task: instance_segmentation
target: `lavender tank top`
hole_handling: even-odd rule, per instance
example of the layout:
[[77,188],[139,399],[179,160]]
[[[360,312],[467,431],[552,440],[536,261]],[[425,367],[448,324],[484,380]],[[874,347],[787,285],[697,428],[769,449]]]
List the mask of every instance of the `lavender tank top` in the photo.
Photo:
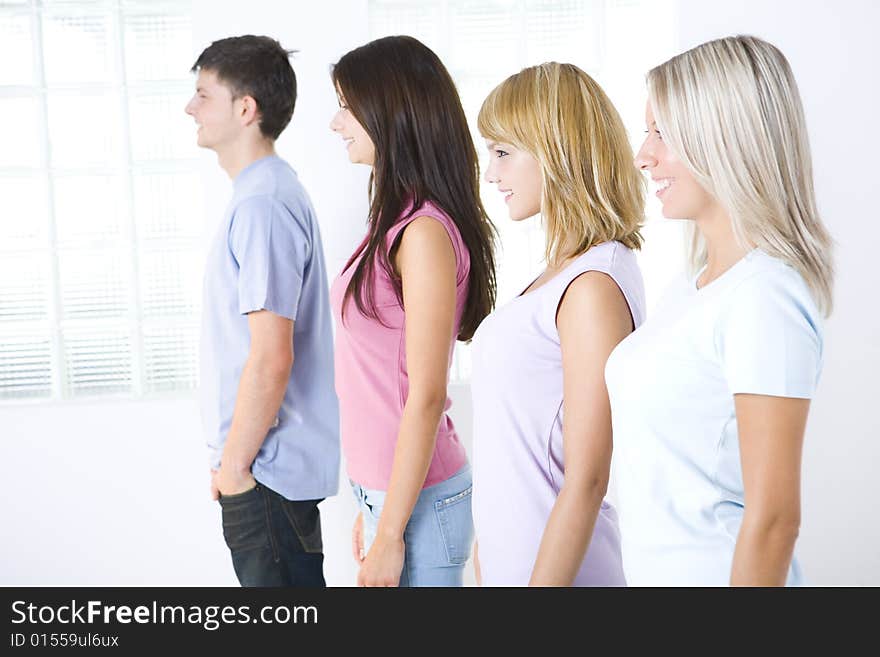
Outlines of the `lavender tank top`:
[[[634,253],[619,242],[607,242],[592,247],[546,283],[535,290],[519,296],[489,315],[481,324],[473,340],[472,389],[474,416],[473,453],[473,512],[483,584],[489,586],[509,586],[528,585],[544,530],[564,479],[562,430],[563,422],[563,376],[560,340],[556,325],[557,308],[564,293],[574,279],[589,270],[607,273],[619,286],[629,306],[636,329],[644,321],[645,309],[643,281]],[[625,586],[616,510],[603,500],[586,556],[573,584],[577,586]],[[601,317],[583,317],[584,332]]]

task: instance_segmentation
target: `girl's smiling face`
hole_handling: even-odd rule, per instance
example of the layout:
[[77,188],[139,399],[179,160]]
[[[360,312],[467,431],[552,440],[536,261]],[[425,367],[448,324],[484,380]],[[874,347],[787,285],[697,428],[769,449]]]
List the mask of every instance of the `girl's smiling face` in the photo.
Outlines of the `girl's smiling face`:
[[636,167],[650,174],[652,180],[657,187],[655,194],[661,201],[663,216],[670,219],[695,219],[708,214],[718,209],[718,201],[700,185],[685,164],[667,147],[658,128],[650,101],[646,107],[646,137],[635,158]]
[[510,218],[516,222],[533,216],[541,211],[543,176],[539,161],[529,153],[516,148],[512,144],[487,140],[486,145],[490,155],[489,164],[484,176],[486,181],[497,185],[507,205]]
[[344,142],[351,162],[372,166],[375,162],[375,147],[367,132],[354,116],[349,108],[341,91],[337,87],[337,93],[339,105],[339,109],[330,122],[330,129],[339,134]]

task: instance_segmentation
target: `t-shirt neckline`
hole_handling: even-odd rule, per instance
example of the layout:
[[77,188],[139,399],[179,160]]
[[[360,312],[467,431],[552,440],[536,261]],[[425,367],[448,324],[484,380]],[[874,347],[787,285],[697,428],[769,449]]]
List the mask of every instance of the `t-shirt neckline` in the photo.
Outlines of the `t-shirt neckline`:
[[715,285],[723,280],[728,280],[732,278],[734,273],[743,267],[741,266],[748,261],[752,260],[755,255],[760,252],[759,248],[755,247],[744,255],[719,276],[701,287],[698,287],[698,282],[700,277],[708,265],[703,265],[690,281],[690,288],[695,293],[701,293],[713,287],[720,287]]

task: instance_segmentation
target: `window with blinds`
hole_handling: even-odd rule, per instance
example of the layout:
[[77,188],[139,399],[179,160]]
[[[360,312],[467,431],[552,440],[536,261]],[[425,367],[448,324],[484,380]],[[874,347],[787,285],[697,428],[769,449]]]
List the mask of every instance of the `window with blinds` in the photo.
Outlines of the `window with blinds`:
[[5,206],[0,214],[0,401],[79,398],[100,395],[131,396],[189,390],[197,384],[196,350],[202,249],[199,244],[202,194],[195,166],[196,148],[189,118],[182,110],[192,90],[190,2],[133,0],[53,1],[0,1],[0,198]]
[[[644,72],[667,56],[673,41],[670,4],[667,0],[429,0],[410,2],[405,0],[369,0],[370,37],[374,39],[390,35],[405,34],[418,38],[438,54],[456,82],[482,164],[489,157],[475,124],[478,111],[487,94],[504,79],[525,67],[551,61],[574,63],[600,82],[619,108],[635,146],[642,138],[644,103]],[[526,287],[543,268],[544,236],[539,218],[514,223],[508,219],[507,210],[495,186],[482,181],[482,197],[486,210],[498,229],[500,242],[497,253],[498,303],[503,304]],[[458,343],[451,377],[458,381],[468,381],[470,374],[469,346]]]

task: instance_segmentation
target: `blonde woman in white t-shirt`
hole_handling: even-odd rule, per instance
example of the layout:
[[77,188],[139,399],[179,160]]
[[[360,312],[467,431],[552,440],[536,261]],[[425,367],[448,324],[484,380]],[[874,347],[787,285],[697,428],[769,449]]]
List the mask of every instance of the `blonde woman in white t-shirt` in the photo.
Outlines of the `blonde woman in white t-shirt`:
[[673,286],[642,328],[624,340],[610,356],[605,373],[611,400],[624,567],[629,585],[797,585],[805,581],[793,553],[800,523],[800,482],[802,443],[810,404],[822,365],[822,318],[832,307],[831,240],[818,215],[813,191],[811,157],[799,94],[788,62],[777,48],[757,38],[741,36],[711,41],[677,56],[648,73],[647,135],[635,163],[654,180],[665,218],[689,220],[691,273]]

